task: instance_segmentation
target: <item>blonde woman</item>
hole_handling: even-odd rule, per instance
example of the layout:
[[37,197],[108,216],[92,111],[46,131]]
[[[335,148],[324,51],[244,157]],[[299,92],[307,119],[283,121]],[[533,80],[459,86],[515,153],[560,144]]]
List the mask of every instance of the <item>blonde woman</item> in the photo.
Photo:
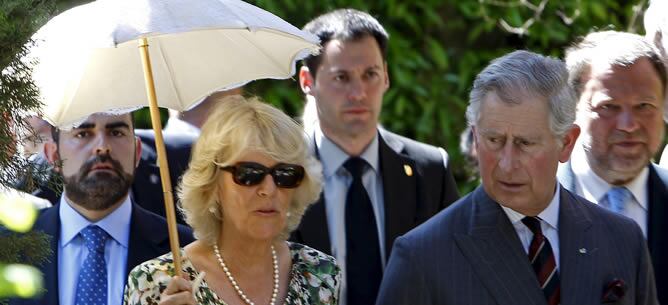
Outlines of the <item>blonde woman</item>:
[[172,255],[168,254],[142,264],[131,271],[125,294],[125,305],[159,304],[337,304],[341,271],[333,258],[309,247],[286,241],[289,232],[296,228],[308,204],[317,200],[321,190],[321,168],[318,162],[308,155],[304,131],[296,122],[279,110],[256,99],[246,100],[240,96],[224,97],[209,117],[194,148],[189,168],[184,175],[179,188],[181,210],[194,230],[197,240],[183,249],[183,267],[185,278],[174,277]]

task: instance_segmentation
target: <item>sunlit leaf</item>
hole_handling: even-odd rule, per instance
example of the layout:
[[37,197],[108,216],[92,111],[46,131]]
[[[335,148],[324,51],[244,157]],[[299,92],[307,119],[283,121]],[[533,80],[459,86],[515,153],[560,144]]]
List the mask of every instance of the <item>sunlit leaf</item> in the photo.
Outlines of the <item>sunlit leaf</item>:
[[0,298],[14,297],[27,298],[33,296],[42,290],[42,275],[36,268],[26,265],[13,264],[9,265],[0,265]]
[[0,194],[0,222],[5,226],[11,230],[19,232],[26,232],[30,230],[37,216],[37,212],[33,204],[26,197],[13,192],[9,193]]

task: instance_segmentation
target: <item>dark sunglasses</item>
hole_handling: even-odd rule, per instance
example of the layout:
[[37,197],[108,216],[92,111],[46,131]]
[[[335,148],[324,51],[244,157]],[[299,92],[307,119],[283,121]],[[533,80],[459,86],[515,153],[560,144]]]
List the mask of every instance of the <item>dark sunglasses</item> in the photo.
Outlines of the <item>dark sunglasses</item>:
[[295,188],[299,186],[305,175],[305,171],[302,166],[294,164],[280,163],[270,168],[268,168],[261,164],[254,162],[240,162],[232,166],[219,167],[223,170],[232,173],[234,182],[239,185],[246,186],[253,186],[261,183],[267,174],[271,175],[277,187],[284,188]]

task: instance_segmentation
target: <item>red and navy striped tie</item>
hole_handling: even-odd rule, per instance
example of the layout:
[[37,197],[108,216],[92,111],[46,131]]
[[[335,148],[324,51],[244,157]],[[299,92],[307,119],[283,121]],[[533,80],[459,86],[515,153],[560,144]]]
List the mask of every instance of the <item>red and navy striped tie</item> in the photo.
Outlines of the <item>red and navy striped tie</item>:
[[556,305],[560,303],[560,289],[559,276],[553,251],[549,242],[542,232],[539,218],[535,217],[526,217],[521,220],[533,233],[533,238],[529,247],[528,257],[536,275],[540,286],[546,298],[549,305]]

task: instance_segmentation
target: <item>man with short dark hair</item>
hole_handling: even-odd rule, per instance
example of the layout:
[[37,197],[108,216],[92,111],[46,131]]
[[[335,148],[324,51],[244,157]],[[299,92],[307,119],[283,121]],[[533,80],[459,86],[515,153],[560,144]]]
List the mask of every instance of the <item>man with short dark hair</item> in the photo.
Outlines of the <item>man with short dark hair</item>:
[[[42,212],[35,223],[34,230],[43,231],[52,237],[51,245],[54,255],[48,262],[39,267],[43,273],[47,291],[40,299],[16,300],[13,304],[52,304],[59,305],[101,304],[112,305],[122,303],[123,292],[129,271],[138,264],[170,251],[166,219],[143,209],[132,201],[129,192],[141,151],[139,141],[134,134],[131,114],[115,115],[93,114],[78,126],[71,129],[54,132],[54,141],[45,144],[45,155],[63,177],[64,191],[58,204]],[[191,232],[187,227],[179,226],[179,235],[182,246],[194,240]]]
[[472,127],[482,183],[477,189],[396,241],[382,284],[377,304],[502,305],[532,304],[569,305],[612,303],[619,304],[657,304],[653,273],[647,248],[640,229],[632,220],[606,210],[566,190],[557,181],[556,174],[558,163],[567,161],[580,131],[574,123],[576,98],[568,80],[566,68],[560,60],[525,51],[516,51],[495,60],[475,78],[466,114],[468,123]]
[[301,87],[307,98],[315,103],[318,123],[313,125],[310,134],[314,152],[323,164],[325,186],[321,199],[306,212],[299,227],[292,235],[292,239],[335,256],[343,271],[340,305],[374,304],[386,261],[395,238],[423,222],[458,198],[456,186],[448,165],[448,157],[445,150],[405,138],[378,127],[378,122],[384,95],[390,85],[386,58],[388,34],[376,19],[366,13],[351,9],[339,9],[317,17],[306,25],[303,29],[318,36],[323,47],[320,54],[305,59],[299,75]]
[[643,37],[635,34],[609,31],[591,33],[566,51],[566,63],[569,70],[569,82],[573,85],[577,95],[577,124],[581,126],[582,132],[569,162],[562,164],[557,175],[564,187],[589,200],[632,219],[639,225],[647,239],[656,275],[657,289],[661,303],[668,303],[668,262],[665,257],[668,252],[668,205],[668,171],[653,164],[652,160],[664,138],[664,115],[666,91],[666,70],[655,47]]

